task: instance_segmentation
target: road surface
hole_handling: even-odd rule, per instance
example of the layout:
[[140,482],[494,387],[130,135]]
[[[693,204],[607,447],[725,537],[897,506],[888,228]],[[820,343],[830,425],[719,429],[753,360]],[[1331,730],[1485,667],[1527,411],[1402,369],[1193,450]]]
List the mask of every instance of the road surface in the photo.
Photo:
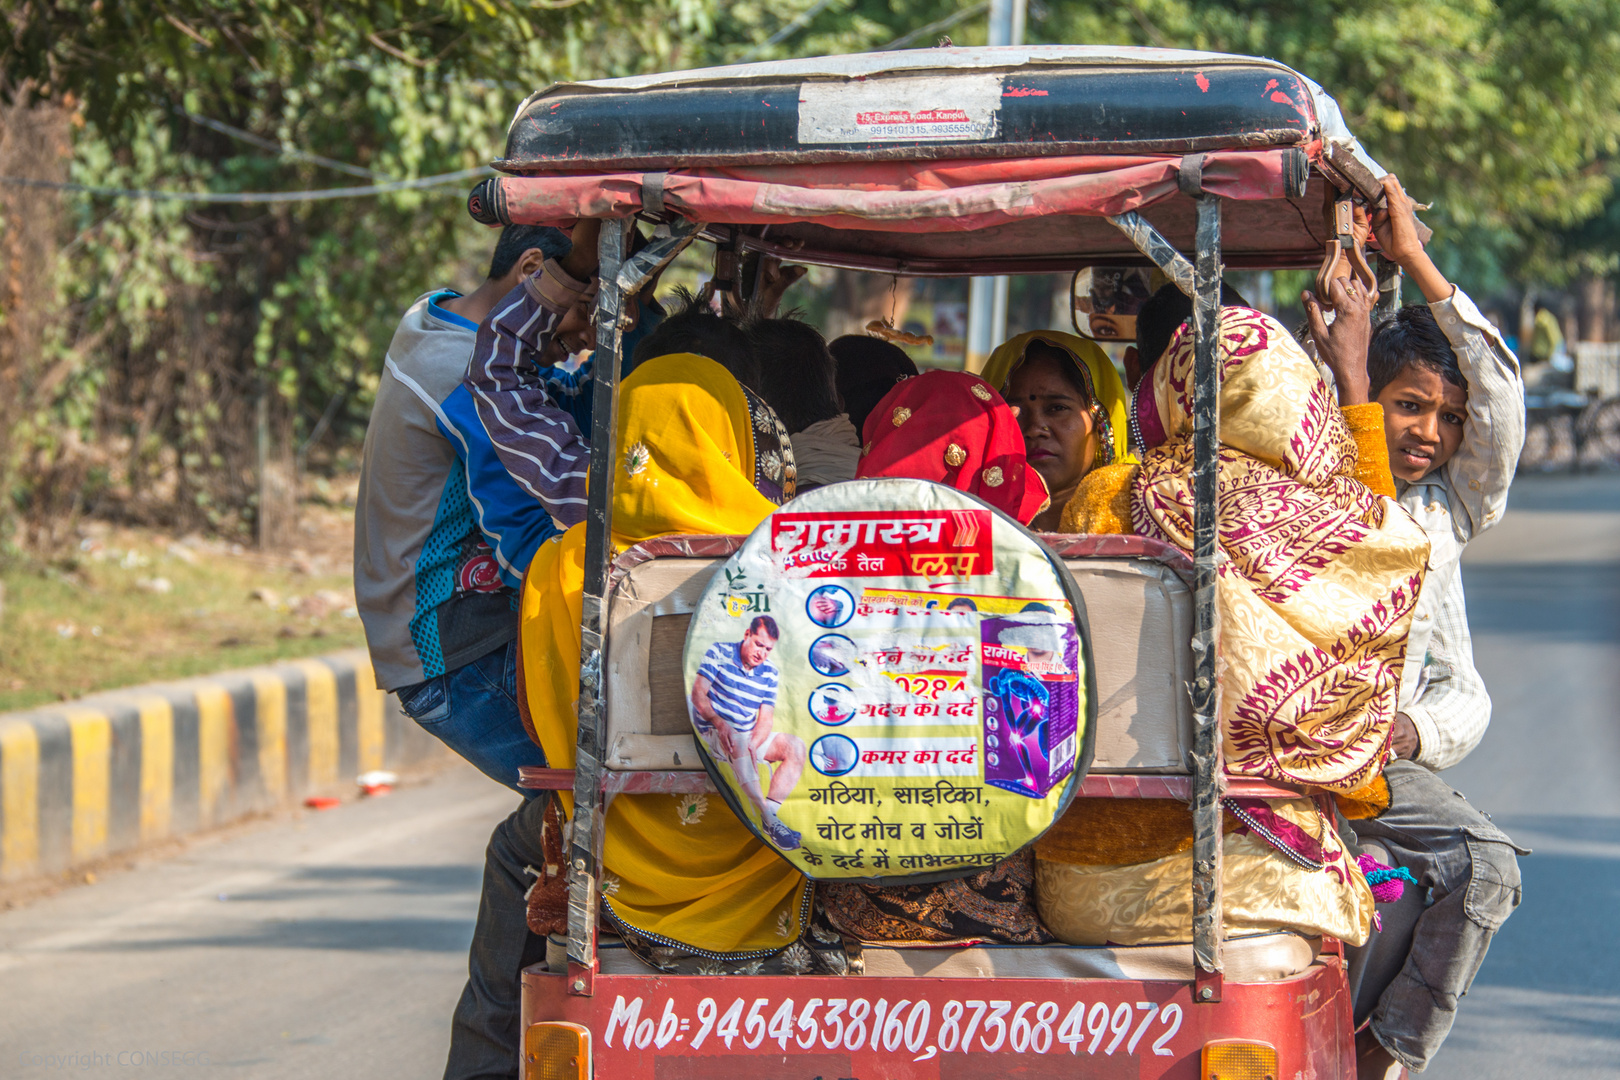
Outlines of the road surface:
[[[447,1018],[462,985],[485,840],[516,797],[460,766],[385,798],[242,828],[0,915],[0,1076],[240,1077],[249,1080],[346,1077],[430,1080],[440,1075],[447,1043]],[[1483,744],[1449,779],[1536,854],[1523,861],[1526,902],[1501,933],[1465,1005],[1457,1031],[1425,1080],[1613,1077],[1620,1056],[1620,759],[1620,476],[1523,480],[1501,526],[1468,549],[1465,578],[1479,664],[1496,698],[1495,720]],[[166,1051],[183,1055],[177,1064],[127,1064]]]
[[[96,883],[0,914],[0,1078],[61,1076],[269,1080],[414,1080],[440,1077],[448,1042],[447,1020],[463,984],[485,846],[493,825],[517,805],[517,796],[459,763],[429,781],[380,798],[241,829],[130,871],[104,874]],[[148,1065],[147,1053],[184,1055]]]
[[1446,777],[1534,855],[1521,860],[1524,903],[1502,929],[1463,1006],[1451,1039],[1423,1080],[1521,1080],[1528,1077],[1612,1078],[1620,1074],[1620,814],[1620,477],[1531,477],[1516,483],[1505,520],[1466,549],[1464,577],[1477,663],[1494,697],[1493,723],[1480,747]]

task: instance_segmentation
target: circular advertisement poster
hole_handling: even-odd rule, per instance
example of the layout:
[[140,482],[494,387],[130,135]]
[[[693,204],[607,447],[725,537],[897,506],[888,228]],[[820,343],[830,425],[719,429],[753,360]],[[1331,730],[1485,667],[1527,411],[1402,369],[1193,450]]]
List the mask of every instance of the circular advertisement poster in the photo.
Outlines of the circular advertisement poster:
[[733,810],[757,835],[812,879],[881,882],[940,880],[990,867],[1036,839],[1063,812],[1091,760],[1097,710],[1084,603],[1063,563],[1019,524],[968,494],[924,480],[872,479],[835,484],[803,494],[768,517],[712,579],[690,624],[683,656],[689,711],[706,767]]

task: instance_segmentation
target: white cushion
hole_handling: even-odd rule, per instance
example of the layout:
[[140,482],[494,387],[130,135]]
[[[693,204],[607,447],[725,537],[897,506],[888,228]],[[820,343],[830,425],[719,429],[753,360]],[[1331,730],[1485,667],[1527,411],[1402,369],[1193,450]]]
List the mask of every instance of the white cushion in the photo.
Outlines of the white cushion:
[[[1098,693],[1098,724],[1093,773],[1187,773],[1193,721],[1190,703],[1192,606],[1190,589],[1171,569],[1151,560],[1126,557],[1086,557],[1065,560],[1086,602]],[[617,584],[608,601],[607,709],[609,721],[606,768],[624,771],[702,769],[689,727],[682,660],[686,626],[709,580],[723,559],[661,556],[636,565]]]

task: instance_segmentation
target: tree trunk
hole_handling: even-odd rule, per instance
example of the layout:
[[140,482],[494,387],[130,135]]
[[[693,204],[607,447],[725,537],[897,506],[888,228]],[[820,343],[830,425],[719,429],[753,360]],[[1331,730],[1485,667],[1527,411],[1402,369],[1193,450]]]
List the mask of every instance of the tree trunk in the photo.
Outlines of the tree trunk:
[[863,334],[867,322],[889,318],[897,328],[903,323],[913,294],[914,279],[846,270],[836,271],[827,323],[828,340],[847,334]]
[[1613,319],[1614,287],[1611,280],[1587,275],[1578,281],[1576,289],[1579,341],[1602,342],[1610,340]]
[[[55,266],[62,197],[58,192],[20,186],[0,186],[0,311],[5,314],[0,320],[0,544],[4,544],[17,525],[13,519],[14,497],[22,458],[29,446],[16,438],[20,422],[41,406],[58,380],[51,377],[52,365],[45,353],[46,330],[56,313]],[[56,102],[29,103],[33,89],[26,85],[16,88],[10,105],[0,106],[0,175],[58,182],[65,180],[69,148],[68,111]],[[63,493],[45,492],[46,497]]]

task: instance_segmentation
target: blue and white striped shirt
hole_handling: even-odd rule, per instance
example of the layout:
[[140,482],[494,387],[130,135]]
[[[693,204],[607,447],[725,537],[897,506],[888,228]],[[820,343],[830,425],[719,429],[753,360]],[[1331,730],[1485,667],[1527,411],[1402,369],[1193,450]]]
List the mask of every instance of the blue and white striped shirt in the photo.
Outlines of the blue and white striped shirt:
[[761,706],[774,707],[779,679],[779,671],[768,662],[762,662],[751,669],[744,666],[740,654],[740,642],[722,643],[713,644],[707,651],[700,666],[699,675],[710,683],[709,701],[713,710],[739,733],[752,734]]

